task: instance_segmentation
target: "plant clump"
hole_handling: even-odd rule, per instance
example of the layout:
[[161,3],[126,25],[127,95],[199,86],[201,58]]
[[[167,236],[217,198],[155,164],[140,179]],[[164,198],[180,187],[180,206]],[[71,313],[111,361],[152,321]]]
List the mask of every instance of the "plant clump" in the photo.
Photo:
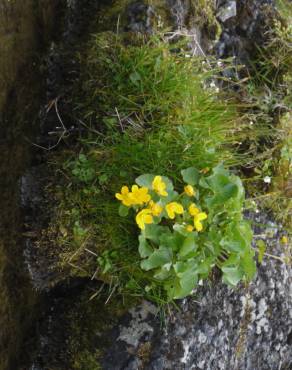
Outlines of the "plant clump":
[[[62,172],[64,176],[59,191],[59,206],[57,210],[55,224],[60,230],[58,239],[62,266],[70,264],[73,274],[97,278],[109,284],[113,291],[147,298],[161,303],[190,294],[199,279],[208,277],[215,266],[223,272],[225,281],[234,285],[241,280],[248,280],[253,274],[252,254],[249,245],[252,234],[242,215],[243,191],[239,178],[220,167],[221,162],[226,166],[237,164],[238,159],[231,146],[240,140],[242,130],[238,120],[236,106],[230,98],[207,86],[215,71],[210,67],[206,72],[202,58],[186,56],[184,41],[169,43],[160,35],[150,37],[138,36],[131,44],[121,36],[110,33],[94,35],[85,53],[81,56],[81,68],[80,77],[74,88],[75,115],[79,118],[83,128],[78,147],[63,153],[66,158],[57,158],[57,167],[63,161]],[[184,233],[193,240],[194,251],[182,257],[179,253],[181,245],[173,245],[173,259],[168,272],[172,275],[158,282],[154,268],[145,269],[146,259],[141,266],[139,250],[139,232],[131,217],[120,217],[115,194],[123,204],[120,214],[130,207],[139,207],[148,204],[135,215],[141,233],[154,228],[156,220],[162,217],[162,224],[156,226],[165,230],[163,247],[172,248],[166,244],[168,237],[184,241]],[[129,188],[124,184],[133,184],[142,173],[158,174],[153,180],[154,199],[147,187],[138,183]],[[198,183],[187,182],[183,185],[180,174],[183,170],[195,167]],[[179,220],[186,223],[187,230],[179,231],[172,228]],[[166,205],[158,202],[170,192],[172,197]],[[247,235],[240,241],[231,239],[235,229],[240,240],[242,232]],[[157,238],[151,241],[153,248],[159,250],[161,242]],[[183,205],[174,188],[183,190]],[[234,241],[234,251],[228,249]],[[165,269],[166,262],[158,268]],[[251,269],[250,273],[246,269],[247,264]],[[187,203],[193,196],[193,202]],[[205,264],[201,266],[201,258]]]
[[185,297],[193,291],[200,280],[208,277],[211,271],[215,266],[221,270],[224,282],[234,286],[242,279],[249,280],[253,277],[255,272],[254,251],[251,247],[252,233],[249,223],[243,219],[242,210],[244,198],[244,192],[242,184],[238,177],[230,174],[223,166],[216,166],[208,177],[202,174],[194,166],[182,171],[182,175],[185,185],[182,193],[175,192],[173,184],[169,178],[147,174],[139,176],[129,192],[128,186],[123,186],[120,193],[116,193],[116,198],[121,201],[119,212],[121,216],[126,217],[131,209],[134,213],[136,222],[140,230],[139,241],[140,268],[148,272],[150,284],[144,286],[145,292],[156,291],[160,286],[165,293],[168,301]]

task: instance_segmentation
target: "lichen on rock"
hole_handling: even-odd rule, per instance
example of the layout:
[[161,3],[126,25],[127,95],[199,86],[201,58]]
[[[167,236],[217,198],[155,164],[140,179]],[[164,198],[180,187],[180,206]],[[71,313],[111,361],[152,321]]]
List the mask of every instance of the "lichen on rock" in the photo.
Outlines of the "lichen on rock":
[[[126,323],[122,322],[119,326],[111,346],[108,350],[109,362],[105,362],[105,369],[133,369],[139,365],[138,350],[143,343],[150,342],[151,350],[149,362],[142,368],[159,370],[172,369],[196,369],[211,370],[215,369],[226,370],[230,369],[253,370],[290,369],[292,364],[291,338],[292,318],[291,302],[292,296],[291,292],[292,266],[275,259],[266,257],[259,267],[256,279],[248,286],[242,286],[235,290],[225,287],[219,283],[211,286],[207,283],[197,291],[194,298],[185,299],[181,304],[179,311],[175,311],[167,318],[165,327],[161,328],[157,324],[158,318],[143,315],[145,304],[134,310],[130,320]],[[258,233],[265,239],[269,252],[278,256],[284,256],[283,248],[280,242],[280,230],[263,215],[256,215],[255,222],[262,224],[270,224],[275,232],[273,236],[265,236],[265,229],[257,228]],[[137,326],[146,328],[147,336],[143,337],[134,331]],[[124,333],[133,333],[130,342]],[[138,325],[136,319],[141,312]],[[125,342],[128,347],[124,347]]]

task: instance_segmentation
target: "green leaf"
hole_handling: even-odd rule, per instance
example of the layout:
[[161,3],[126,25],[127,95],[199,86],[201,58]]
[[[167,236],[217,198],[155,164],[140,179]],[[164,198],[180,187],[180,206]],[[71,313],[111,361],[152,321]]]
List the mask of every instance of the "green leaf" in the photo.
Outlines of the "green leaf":
[[196,270],[196,264],[193,259],[185,262],[178,262],[174,265],[174,269],[176,273],[177,278],[172,281],[168,284],[166,286],[168,297],[172,299],[180,299],[185,297],[190,294],[192,290],[196,287],[198,280],[198,276]]
[[[190,232],[186,230],[186,229],[185,225],[180,224],[176,223],[175,225],[174,223],[173,230],[174,230],[178,233],[185,237],[189,236],[190,234]],[[186,206],[185,208],[187,208]]]
[[194,167],[190,167],[188,168],[181,171],[181,172],[184,182],[191,185],[195,185],[199,182],[200,174],[198,170]]
[[140,176],[134,181],[140,186],[143,187],[147,187],[148,189],[152,189],[152,183],[154,179],[155,175],[149,174],[145,174]]
[[225,260],[222,266],[226,267],[233,266],[233,267],[239,265],[240,259],[240,255],[237,253],[231,253],[227,259],[228,260]]
[[82,163],[86,163],[87,162],[87,158],[84,154],[80,153],[78,157],[78,160]]
[[125,217],[127,216],[129,212],[129,208],[126,206],[122,204],[120,204],[118,212],[121,217]]
[[258,240],[256,243],[256,244],[258,248],[258,262],[261,263],[262,263],[263,258],[266,250],[266,243],[262,240]]
[[223,163],[220,163],[220,164],[213,168],[213,174],[217,175],[222,174],[220,175],[228,176],[229,174],[228,170],[224,167]]
[[145,258],[150,256],[153,252],[153,248],[147,243],[147,241],[143,235],[140,235],[139,238],[139,250],[138,248],[141,258]]
[[169,300],[178,299],[182,299],[189,295],[196,286],[198,280],[197,276],[194,276],[190,278],[180,279],[176,279],[171,283],[166,284],[165,287],[168,297]]
[[168,298],[170,301],[182,295],[182,288],[180,284],[180,279],[177,278],[172,281],[168,283],[166,283],[164,287],[167,293]]
[[138,80],[139,82],[141,79],[141,77],[139,73],[135,71],[136,72],[131,73],[129,77],[131,81],[135,86],[139,86]]
[[171,233],[169,229],[169,232],[165,232],[160,235],[159,240],[159,245],[164,245],[170,248],[174,251],[180,250],[179,249],[184,240],[184,237],[180,234],[176,232]]
[[251,280],[254,276],[256,272],[256,266],[255,262],[253,258],[255,253],[254,252],[254,251],[250,249],[251,250],[246,250],[244,254],[242,255],[241,260],[241,265],[245,274],[247,278],[247,280]]
[[206,198],[206,203],[209,209],[214,207],[217,206],[225,205],[225,204],[229,199],[234,198],[236,197],[238,193],[238,189],[237,185],[231,183],[226,185],[217,192],[214,196],[207,199]]
[[141,268],[144,270],[148,271],[155,268],[160,267],[172,261],[172,250],[164,246],[160,246],[158,250],[156,250],[150,255],[148,259],[142,261],[141,264]]
[[212,257],[207,257],[200,263],[199,264],[196,271],[197,271],[198,274],[203,274],[207,276],[209,273],[211,269],[212,265],[214,261],[214,258]]
[[164,206],[169,203],[173,201],[176,201],[178,197],[178,193],[177,192],[172,190],[166,189],[168,193],[168,196],[164,197],[165,196],[161,197],[160,198],[160,202],[162,206]]
[[241,279],[242,279],[243,275],[242,271],[237,267],[229,267],[225,266],[227,267],[222,267],[221,269],[223,273],[223,282],[224,282],[232,286],[236,286]]
[[144,236],[145,238],[150,240],[156,244],[159,245],[160,243],[160,236],[165,233],[169,235],[170,231],[168,227],[154,224],[147,224],[146,226],[145,224]]
[[180,250],[179,251],[179,255],[180,257],[184,257],[188,256],[191,252],[195,252],[196,251],[198,247],[196,243],[195,242],[195,236],[194,234],[190,234],[190,235],[186,237]]
[[210,187],[208,183],[206,178],[205,177],[201,177],[199,181],[200,188],[201,187],[205,189],[209,189]]
[[226,236],[221,240],[220,245],[228,251],[235,252],[243,252],[251,247],[252,233],[251,227],[247,221],[244,220],[240,222],[234,222],[230,223],[226,229]]
[[175,273],[176,271],[177,276],[181,278],[183,275],[187,273],[187,274],[196,275],[197,273],[197,263],[195,259],[193,258],[191,258],[186,261],[179,261],[175,263],[174,267]]
[[214,168],[212,175],[206,178],[204,185],[202,182],[201,186],[211,189],[214,195],[206,200],[206,203],[210,209],[215,208],[213,207],[224,205],[224,208],[228,208],[240,212],[242,207],[242,203],[244,199],[244,189],[241,181],[239,177],[231,174],[221,166]]
[[169,264],[164,265],[159,269],[158,269],[154,275],[154,278],[161,281],[166,280],[170,278],[172,274],[171,268],[172,264],[171,263],[167,263]]

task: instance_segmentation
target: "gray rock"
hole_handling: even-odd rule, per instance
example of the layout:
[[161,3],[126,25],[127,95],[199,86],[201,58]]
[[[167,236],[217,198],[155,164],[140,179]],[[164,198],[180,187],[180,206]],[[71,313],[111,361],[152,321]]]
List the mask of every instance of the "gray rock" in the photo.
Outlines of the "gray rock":
[[251,1],[231,0],[218,5],[217,18],[221,24],[222,32],[219,40],[215,48],[216,53],[220,57],[226,58],[234,55],[240,63],[248,65],[257,49],[256,46],[265,44],[268,36],[266,32],[269,26],[274,22],[277,17],[273,0],[255,0]]
[[[137,364],[139,357],[139,349],[148,342],[151,349],[148,362],[143,364],[143,369],[170,370],[174,369],[183,370],[199,369],[208,370],[228,370],[232,369],[245,370],[287,370],[292,368],[292,291],[291,287],[292,277],[292,270],[291,266],[273,258],[266,257],[259,267],[255,280],[248,286],[243,285],[234,290],[220,283],[206,283],[197,291],[195,297],[181,301],[179,311],[173,310],[162,329],[151,305],[145,302],[138,308],[130,312],[131,318],[125,323],[120,325],[116,335],[113,339],[114,347],[109,347],[110,365],[105,358],[104,369],[120,370],[133,368],[131,364],[136,364],[136,369],[140,368]],[[274,229],[274,233],[267,232],[265,237],[268,253],[285,258],[283,247],[279,242],[280,235],[278,229],[263,216],[256,216],[255,222],[269,225],[268,230]],[[256,228],[255,232],[262,235],[265,231]],[[115,353],[119,353],[119,357],[115,359]]]
[[229,19],[236,16],[237,14],[237,8],[236,1],[228,1],[225,5],[220,8],[217,14],[217,16],[221,22],[225,22]]

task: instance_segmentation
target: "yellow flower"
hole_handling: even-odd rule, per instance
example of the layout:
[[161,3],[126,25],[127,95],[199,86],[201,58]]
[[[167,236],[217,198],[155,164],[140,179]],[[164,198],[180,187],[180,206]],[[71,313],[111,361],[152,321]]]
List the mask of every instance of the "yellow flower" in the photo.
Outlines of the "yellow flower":
[[199,210],[193,202],[189,207],[188,209],[191,216],[195,216],[200,212]]
[[198,232],[202,230],[203,228],[201,221],[206,219],[207,218],[207,214],[204,212],[200,212],[199,207],[198,209],[194,203],[192,203],[189,207],[189,211],[190,215],[194,217],[194,225],[196,229]]
[[192,225],[187,225],[186,227],[186,231],[191,232],[195,229],[194,228]]
[[285,234],[281,239],[281,243],[284,244],[288,244],[288,238]]
[[141,205],[150,201],[151,197],[148,193],[148,189],[145,187],[141,187],[140,189],[137,185],[133,185],[131,189],[133,191],[129,194],[129,198],[130,198],[133,205]]
[[136,222],[140,229],[143,230],[145,229],[145,224],[149,224],[153,223],[153,217],[151,213],[152,211],[149,209],[142,209],[136,216]]
[[121,189],[121,193],[117,193],[116,192],[115,197],[122,202],[122,204],[129,207],[130,206],[133,204],[131,199],[130,198],[129,188],[127,186],[123,186]]
[[195,195],[195,191],[193,187],[190,185],[186,185],[184,188],[184,190],[187,196],[188,195],[190,197],[194,196]]
[[168,204],[167,204],[165,208],[169,218],[172,219],[176,218],[175,217],[175,214],[182,214],[184,211],[183,206],[180,204],[176,202],[172,202]]
[[163,210],[163,207],[156,203],[151,200],[149,203],[149,208],[154,216],[159,216]]
[[194,225],[196,229],[198,232],[202,231],[203,227],[201,221],[207,219],[207,214],[204,212],[200,212],[194,216]]
[[168,196],[168,193],[166,191],[166,185],[162,180],[161,176],[155,176],[155,177],[152,183],[152,187],[155,192],[162,196]]

